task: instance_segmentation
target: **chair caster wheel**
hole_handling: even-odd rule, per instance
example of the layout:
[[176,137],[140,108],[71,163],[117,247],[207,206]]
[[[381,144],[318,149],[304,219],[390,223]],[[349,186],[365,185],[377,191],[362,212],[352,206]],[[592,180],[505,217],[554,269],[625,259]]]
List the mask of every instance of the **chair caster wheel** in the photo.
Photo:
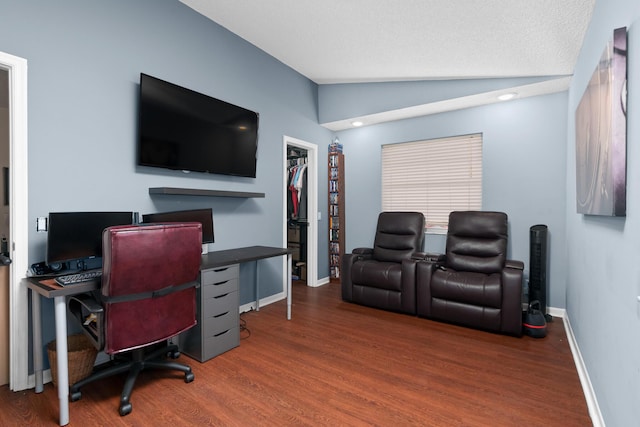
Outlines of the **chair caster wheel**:
[[172,359],[176,359],[180,357],[181,353],[178,351],[173,351],[169,353],[169,355]]
[[127,403],[125,404],[121,404],[119,409],[119,413],[122,417],[123,416],[130,414],[132,411],[132,407],[131,403]]
[[80,391],[75,391],[77,392],[71,392],[70,395],[70,400],[73,402],[80,400],[82,395]]
[[194,381],[194,374],[191,372],[185,374],[185,378],[184,379],[185,383],[189,383],[193,381]]

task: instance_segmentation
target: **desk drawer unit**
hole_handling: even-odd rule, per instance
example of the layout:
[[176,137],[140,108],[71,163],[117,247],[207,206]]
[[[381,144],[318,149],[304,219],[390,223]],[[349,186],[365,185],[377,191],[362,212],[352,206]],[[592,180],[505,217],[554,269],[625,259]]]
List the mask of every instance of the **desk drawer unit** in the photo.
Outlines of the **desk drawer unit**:
[[197,291],[197,325],[180,335],[180,343],[181,351],[201,362],[208,360],[239,345],[239,299],[238,292],[239,268],[236,264],[228,266],[209,269],[201,271],[200,280],[201,284]]

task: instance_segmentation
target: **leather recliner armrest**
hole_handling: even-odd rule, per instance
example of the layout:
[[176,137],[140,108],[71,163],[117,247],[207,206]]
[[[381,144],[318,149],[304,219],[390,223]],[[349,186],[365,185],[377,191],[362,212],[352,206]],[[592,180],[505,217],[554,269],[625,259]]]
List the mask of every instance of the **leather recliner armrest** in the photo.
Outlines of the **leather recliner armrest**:
[[506,260],[505,263],[505,268],[513,268],[521,270],[524,270],[524,264],[522,261],[514,260]]
[[431,281],[434,271],[438,268],[438,264],[436,261],[424,260],[417,263],[416,270],[416,312],[419,317],[429,317],[431,314],[431,305],[432,301],[431,294]]
[[444,254],[432,253],[428,253],[427,256],[427,260],[438,263],[439,264],[444,264],[446,260],[446,255]]
[[352,250],[352,254],[363,255],[372,255],[373,253],[373,249],[371,248],[359,247],[361,248],[355,248]]
[[351,253],[352,258],[352,262],[371,259],[373,258],[373,248],[369,248],[361,247],[359,248],[354,248]]
[[425,252],[417,252],[412,255],[412,259],[421,261],[434,262],[440,264],[444,263],[446,257],[444,254]]
[[522,298],[523,275],[524,263],[521,261],[507,260],[501,274],[502,290],[502,324],[501,328],[502,332],[516,336],[522,336]]

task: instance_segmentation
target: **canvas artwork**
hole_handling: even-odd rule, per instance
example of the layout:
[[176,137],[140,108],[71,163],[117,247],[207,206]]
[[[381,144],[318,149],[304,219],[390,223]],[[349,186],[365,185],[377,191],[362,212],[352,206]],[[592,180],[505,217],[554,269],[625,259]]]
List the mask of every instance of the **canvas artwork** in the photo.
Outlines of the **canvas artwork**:
[[577,212],[590,215],[619,216],[626,216],[626,113],[627,91],[627,27],[616,29],[612,40],[607,46],[585,91],[576,111],[576,158]]

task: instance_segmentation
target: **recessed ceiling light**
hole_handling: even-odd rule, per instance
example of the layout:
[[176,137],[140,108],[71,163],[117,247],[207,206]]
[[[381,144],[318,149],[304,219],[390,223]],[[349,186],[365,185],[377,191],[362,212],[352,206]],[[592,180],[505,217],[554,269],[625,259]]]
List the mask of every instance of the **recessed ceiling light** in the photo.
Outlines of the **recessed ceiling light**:
[[359,127],[363,125],[363,122],[361,121],[355,121],[351,122],[352,126],[357,127]]
[[498,96],[498,99],[502,101],[505,101],[510,100],[516,97],[517,95],[516,93],[512,92],[510,93],[506,93]]

